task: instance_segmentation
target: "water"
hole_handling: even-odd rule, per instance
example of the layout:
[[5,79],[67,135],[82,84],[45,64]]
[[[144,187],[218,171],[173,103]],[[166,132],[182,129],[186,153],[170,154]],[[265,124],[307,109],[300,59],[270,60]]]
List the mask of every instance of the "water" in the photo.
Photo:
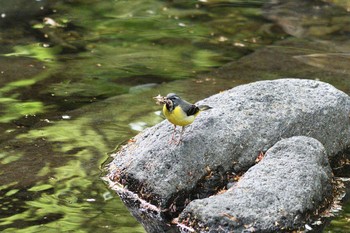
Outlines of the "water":
[[[160,122],[162,118],[155,114],[160,108],[153,103],[152,96],[175,92],[194,102],[217,92],[251,81],[288,77],[319,79],[330,83],[350,94],[349,72],[348,11],[349,6],[340,1],[328,6],[324,2],[302,3],[295,1],[277,6],[267,6],[264,1],[167,1],[145,0],[121,1],[74,0],[70,1],[31,1],[31,14],[21,14],[20,18],[11,15],[11,9],[2,16],[0,36],[0,152],[0,232],[144,232],[143,228],[130,215],[119,199],[102,181],[103,172],[102,165],[110,153],[140,130]],[[346,223],[349,213],[347,204],[345,212],[332,222],[327,231],[334,232],[350,231]],[[303,4],[304,12],[298,13],[294,4]],[[0,2],[5,10],[5,0]]]

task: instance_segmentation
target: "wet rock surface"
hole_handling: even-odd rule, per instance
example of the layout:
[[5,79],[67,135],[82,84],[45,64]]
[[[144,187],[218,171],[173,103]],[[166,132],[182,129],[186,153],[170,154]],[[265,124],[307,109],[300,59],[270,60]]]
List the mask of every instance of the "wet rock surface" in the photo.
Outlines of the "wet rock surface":
[[[156,232],[179,231],[169,225],[171,219],[176,218],[192,200],[206,198],[226,189],[226,185],[232,182],[231,176],[241,173],[253,166],[258,155],[265,152],[282,139],[301,135],[314,138],[324,145],[326,155],[332,157],[350,145],[350,100],[347,95],[328,84],[318,81],[294,79],[282,79],[271,81],[263,81],[240,86],[210,97],[198,103],[213,106],[212,110],[201,113],[185,133],[183,143],[177,146],[168,144],[172,131],[172,125],[165,121],[139,134],[118,152],[110,166],[109,180],[131,212],[144,226],[148,232]],[[290,218],[300,216],[316,207],[322,201],[318,198],[313,205],[307,203],[319,193],[323,198],[330,188],[328,169],[325,162],[319,163],[306,151],[299,154],[308,154],[310,166],[323,166],[325,174],[320,176],[318,185],[306,182],[300,193],[294,192],[296,200],[307,200],[304,204],[297,206],[298,212],[290,212]],[[275,190],[266,190],[265,194],[254,192],[255,196],[246,197],[256,201],[255,206],[260,207],[259,202],[265,198],[273,198],[269,201],[277,200],[273,197],[266,197],[266,193],[275,194]],[[288,185],[291,168],[281,166],[278,174],[272,173],[281,180],[286,180]],[[293,227],[295,223],[281,221],[280,230],[284,227]],[[255,182],[252,190],[261,191],[260,182]],[[291,164],[299,164],[298,157],[289,157]],[[321,154],[312,150],[324,151],[310,146],[310,153]],[[305,189],[312,193],[303,198]],[[257,228],[272,229],[258,224]],[[191,205],[186,210],[188,214],[192,211],[190,207],[195,205]],[[259,176],[255,167],[252,174]],[[212,197],[203,202],[211,203]],[[267,173],[270,167],[266,167],[263,172]],[[310,178],[304,174],[305,182]],[[292,190],[300,187],[289,186]],[[301,171],[294,175],[301,176]],[[232,193],[228,191],[225,197]],[[310,144],[319,144],[314,141]],[[284,197],[283,202],[289,198]],[[260,167],[269,162],[264,162]]]

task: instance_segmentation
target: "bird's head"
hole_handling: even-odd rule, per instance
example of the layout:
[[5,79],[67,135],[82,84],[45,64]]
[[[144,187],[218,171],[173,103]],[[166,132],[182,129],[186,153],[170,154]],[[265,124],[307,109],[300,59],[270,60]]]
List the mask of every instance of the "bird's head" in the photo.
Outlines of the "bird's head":
[[179,96],[177,94],[173,93],[169,93],[165,98],[173,102],[177,102],[177,101],[181,100]]
[[155,99],[157,104],[165,104],[167,106],[168,110],[172,110],[175,107],[180,104],[181,100],[181,98],[177,95],[174,93],[168,93],[166,97],[159,95],[155,97],[152,98]]
[[167,103],[166,103],[169,108],[172,108],[177,106],[180,105],[181,101],[182,101],[180,97],[177,94],[173,93],[169,93],[165,98],[167,99]]

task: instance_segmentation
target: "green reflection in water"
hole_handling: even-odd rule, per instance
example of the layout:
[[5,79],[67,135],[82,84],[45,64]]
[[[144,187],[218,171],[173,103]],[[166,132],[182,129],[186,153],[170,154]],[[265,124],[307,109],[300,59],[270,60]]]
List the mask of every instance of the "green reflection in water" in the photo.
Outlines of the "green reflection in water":
[[337,233],[350,232],[350,204],[349,202],[344,206],[341,214],[331,221],[330,225],[324,229],[324,232],[335,233]]
[[31,101],[33,102],[23,102],[16,99],[8,98],[0,98],[0,106],[7,106],[5,109],[7,110],[1,115],[0,120],[1,123],[6,123],[18,118],[22,116],[31,115],[33,115],[44,112],[44,108],[43,103],[39,102]]
[[37,43],[35,44],[14,46],[13,48],[14,52],[12,53],[5,54],[4,56],[23,56],[36,58],[38,60],[44,62],[49,62],[55,59],[55,55],[56,55],[61,51],[61,47],[46,48],[41,45]]
[[[16,57],[20,55],[25,55],[29,57],[36,58],[31,60],[20,58],[20,57],[14,61],[17,67],[9,68],[2,66],[0,72],[4,75],[8,73],[10,74],[9,78],[6,78],[5,85],[0,87],[0,123],[9,123],[14,120],[23,117],[44,113],[48,107],[43,102],[30,99],[25,99],[20,95],[30,87],[41,81],[49,78],[52,74],[56,72],[59,65],[58,63],[52,62],[60,50],[58,47],[52,49],[44,48],[37,43],[36,44],[25,46],[14,46],[15,53],[8,54],[4,54],[5,57]],[[13,76],[22,76],[21,79],[12,81]],[[28,67],[34,71],[27,72]]]
[[[128,92],[128,88],[134,84],[133,80],[137,79],[141,83],[153,82],[160,83],[164,81],[193,77],[196,73],[203,72],[239,57],[248,52],[259,44],[270,43],[275,36],[266,34],[261,28],[263,23],[257,18],[261,9],[247,5],[243,8],[237,7],[217,8],[210,5],[202,5],[195,1],[173,2],[149,0],[145,1],[89,1],[91,5],[87,8],[86,1],[81,5],[79,0],[69,4],[58,4],[57,8],[66,13],[57,17],[58,22],[68,18],[71,23],[85,29],[94,29],[82,35],[85,45],[86,51],[79,53],[74,60],[69,59],[63,68],[64,79],[70,82],[53,84],[49,90],[57,96],[110,96]],[[240,49],[235,49],[234,42],[240,42],[245,45]],[[255,31],[243,30],[242,25]],[[241,24],[234,24],[237,20]]]

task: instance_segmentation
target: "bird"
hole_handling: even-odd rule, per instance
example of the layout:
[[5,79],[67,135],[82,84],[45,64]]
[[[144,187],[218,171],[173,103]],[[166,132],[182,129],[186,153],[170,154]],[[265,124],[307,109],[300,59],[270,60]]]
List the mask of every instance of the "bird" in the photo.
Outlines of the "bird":
[[201,111],[207,110],[213,108],[207,105],[199,105],[199,106],[190,103],[185,100],[181,99],[177,94],[173,93],[169,93],[165,98],[159,95],[153,98],[157,100],[157,104],[163,104],[163,108],[162,110],[164,115],[168,121],[174,125],[174,130],[171,138],[170,143],[174,141],[176,142],[175,138],[176,128],[178,126],[182,126],[182,128],[179,141],[175,144],[181,144],[183,134],[186,126],[190,125],[195,119]]

